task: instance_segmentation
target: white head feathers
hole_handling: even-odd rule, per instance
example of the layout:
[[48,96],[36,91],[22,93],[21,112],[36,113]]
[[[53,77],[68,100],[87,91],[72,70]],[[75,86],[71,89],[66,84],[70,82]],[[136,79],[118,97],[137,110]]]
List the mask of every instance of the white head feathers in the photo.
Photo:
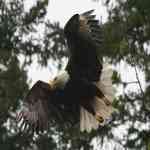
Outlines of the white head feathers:
[[57,76],[56,76],[52,82],[52,87],[55,88],[62,88],[63,89],[70,78],[68,73],[66,72],[68,71],[64,71],[62,72]]

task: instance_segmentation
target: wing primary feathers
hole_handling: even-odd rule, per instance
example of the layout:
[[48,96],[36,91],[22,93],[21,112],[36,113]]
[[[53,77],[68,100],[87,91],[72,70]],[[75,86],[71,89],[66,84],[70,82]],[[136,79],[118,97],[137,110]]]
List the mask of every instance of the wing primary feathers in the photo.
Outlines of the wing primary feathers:
[[96,20],[91,19],[93,20],[88,20],[88,24],[91,25],[97,25],[98,26],[99,22],[100,21]]
[[102,35],[100,34],[98,34],[94,32],[91,33],[93,38],[95,37],[99,39],[103,38],[102,37]]
[[90,10],[81,14],[81,15],[86,16],[88,16],[94,12],[94,8],[93,10]]
[[26,127],[26,123],[28,125],[35,131],[39,130],[44,131],[44,129],[47,129],[48,119],[48,103],[52,101],[49,101],[49,97],[51,92],[51,88],[49,84],[46,83],[41,81],[37,81],[28,93],[24,100],[25,100],[24,105],[25,106],[21,112],[19,114],[17,118],[17,121],[19,121],[23,119],[21,126],[22,129],[24,126],[24,131]]
[[94,39],[93,37],[94,41],[97,41],[95,42],[101,44],[103,41],[100,39],[94,37]]
[[90,28],[92,31],[96,33],[99,32],[99,33],[103,31],[102,30],[99,26],[95,25],[97,26],[93,25],[91,25]]
[[[49,117],[50,116],[52,116],[50,120],[51,124],[53,121],[53,123],[58,121],[61,124],[65,125],[64,122],[69,124],[68,125],[68,126],[74,124],[73,122],[74,118],[68,113],[71,111],[68,111],[68,106],[64,106],[63,104],[60,104],[55,101],[56,99],[53,94],[49,94],[54,92],[52,88],[47,83],[40,81],[34,84],[34,85],[28,93],[24,100],[24,107],[21,111],[17,116],[17,121],[22,123],[20,129],[25,132],[26,129],[29,125],[30,131],[38,133],[41,131],[42,132],[48,129]],[[62,97],[58,97],[61,98],[58,100],[61,100]],[[68,115],[68,116],[66,119],[66,115]],[[70,106],[69,109],[71,109]],[[52,99],[54,98],[55,100]]]
[[[90,11],[85,12],[81,14],[81,21],[80,19],[81,24],[80,24],[82,28],[83,29],[79,31],[83,32],[81,31],[86,31],[87,33],[87,35],[89,35],[91,39],[95,44],[98,47],[100,47],[103,41],[102,30],[101,26],[100,28],[99,20],[95,19],[96,16],[91,14],[95,11],[94,10],[90,10]],[[84,24],[82,23],[83,21],[84,23]]]
[[85,17],[89,20],[93,20],[96,16],[97,15],[89,15],[91,16],[87,16]]
[[99,34],[102,30],[99,25],[95,24],[89,24],[91,30],[96,33]]

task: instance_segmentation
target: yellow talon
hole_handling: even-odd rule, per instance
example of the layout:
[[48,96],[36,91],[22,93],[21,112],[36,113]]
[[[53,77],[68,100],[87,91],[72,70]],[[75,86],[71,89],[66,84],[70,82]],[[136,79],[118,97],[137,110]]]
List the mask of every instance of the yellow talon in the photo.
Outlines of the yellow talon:
[[98,115],[95,116],[96,120],[100,123],[103,123],[104,121],[103,117]]

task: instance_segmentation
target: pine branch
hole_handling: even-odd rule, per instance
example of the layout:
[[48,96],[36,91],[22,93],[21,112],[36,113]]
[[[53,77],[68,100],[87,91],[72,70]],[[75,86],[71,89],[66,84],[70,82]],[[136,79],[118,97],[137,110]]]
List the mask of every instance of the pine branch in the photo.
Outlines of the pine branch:
[[[140,89],[143,96],[144,96],[144,92],[142,88],[141,84],[138,73],[136,66],[135,60],[133,55],[131,53],[132,58],[131,56],[131,65],[132,63],[136,74],[136,78]],[[132,47],[130,47],[135,54],[136,51],[135,44],[135,40],[136,38],[132,41],[131,46]],[[128,44],[130,45],[129,42]]]
[[134,81],[126,82],[122,81],[121,83],[124,85],[133,84],[139,84],[139,82],[138,81]]

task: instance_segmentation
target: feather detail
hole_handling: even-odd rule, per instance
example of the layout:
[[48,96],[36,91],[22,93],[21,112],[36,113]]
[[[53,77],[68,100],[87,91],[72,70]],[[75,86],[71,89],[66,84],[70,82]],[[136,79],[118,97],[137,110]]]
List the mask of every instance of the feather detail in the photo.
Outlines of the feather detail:
[[81,15],[86,16],[90,16],[94,11],[94,9],[87,11],[81,14]]
[[[79,33],[86,36],[84,36],[85,39],[85,37],[91,40],[93,41],[91,42],[94,42],[97,47],[100,47],[102,43],[101,41],[103,41],[102,34],[102,29],[99,23],[99,22],[100,21],[95,19],[95,15],[93,15],[91,14],[95,11],[93,10],[89,10],[91,11],[88,11],[84,13],[80,14],[79,21],[80,19]],[[96,39],[95,37],[96,35]]]
[[51,94],[51,89],[50,85],[46,83],[41,81],[37,81],[28,93],[24,100],[24,103],[23,108],[19,114],[18,113],[17,120],[19,121],[23,120],[22,123],[22,127],[24,127],[24,129],[27,128],[27,124],[31,130],[32,127],[32,130],[38,132],[39,130],[42,131],[46,130],[48,127],[48,117],[49,111],[48,107],[49,99],[48,99],[50,92]]
[[112,73],[113,73],[112,69],[109,64],[104,64],[103,67],[102,73],[100,81],[99,81],[95,83],[97,87],[101,90],[104,95],[102,98],[96,96],[93,100],[91,104],[95,112],[95,116],[94,116],[86,110],[85,109],[81,107],[80,112],[80,130],[82,131],[87,130],[85,131],[89,132],[93,129],[97,129],[99,126],[99,125],[103,126],[109,119],[111,115],[114,111],[115,109],[113,108],[112,103],[114,98],[114,94],[115,92],[114,88],[112,84],[112,79],[111,81]]
[[[29,106],[25,106],[24,104],[24,107],[20,113],[18,114],[17,121],[20,121],[23,117],[23,123],[21,123],[25,126],[28,124],[29,124],[29,127],[33,127],[33,131],[34,131],[38,128],[36,127],[40,128],[38,130],[44,131],[42,130],[47,130],[48,126],[48,114],[44,107],[43,106],[42,102],[39,100],[33,105],[31,105],[25,104]],[[25,127],[24,128],[23,130],[25,130]]]
[[85,129],[87,132],[91,132],[92,129],[97,129],[99,125],[98,120],[97,122],[96,118],[94,118],[92,114],[87,111],[87,110],[82,107],[80,107],[80,130],[82,133]]
[[89,20],[93,20],[96,16],[97,15],[89,15],[91,16],[87,16],[88,21]]
[[99,81],[96,83],[97,87],[101,90],[107,99],[112,103],[115,95],[115,89],[112,84],[112,79],[111,79],[113,72],[111,65],[108,64],[108,63],[104,63],[106,64],[103,64],[103,68],[101,76],[100,81]]

